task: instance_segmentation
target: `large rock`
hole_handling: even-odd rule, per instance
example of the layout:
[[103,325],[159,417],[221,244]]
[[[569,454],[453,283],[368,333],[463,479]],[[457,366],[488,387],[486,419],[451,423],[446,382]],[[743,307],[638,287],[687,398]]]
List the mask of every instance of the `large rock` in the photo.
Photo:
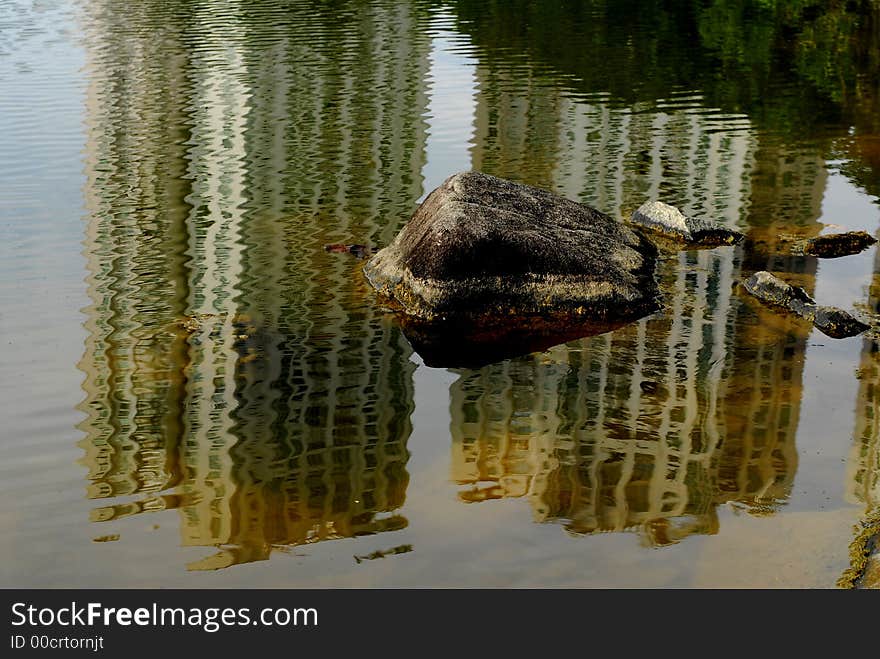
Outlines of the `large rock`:
[[430,321],[452,317],[497,315],[512,316],[552,313],[563,313],[596,320],[634,319],[656,308],[657,291],[654,276],[656,249],[640,235],[599,211],[544,190],[476,172],[454,174],[428,196],[391,244],[377,253],[365,264],[364,273],[377,291],[398,303],[409,316]]
[[766,271],[759,271],[751,275],[743,284],[746,291],[766,303],[775,306],[784,308],[809,321],[827,336],[834,338],[844,338],[857,335],[869,329],[869,326],[855,318],[847,312],[836,307],[819,305],[800,287],[790,285]]
[[685,217],[678,208],[659,201],[650,201],[643,204],[633,213],[630,219],[631,223],[648,229],[676,242],[684,242],[693,247],[711,247],[736,244],[744,238],[744,234],[726,227],[719,223],[699,218]]

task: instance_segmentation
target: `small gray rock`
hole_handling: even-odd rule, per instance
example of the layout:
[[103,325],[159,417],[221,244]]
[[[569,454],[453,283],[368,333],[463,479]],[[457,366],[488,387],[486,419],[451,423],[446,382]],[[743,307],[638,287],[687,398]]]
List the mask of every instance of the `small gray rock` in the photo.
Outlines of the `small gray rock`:
[[844,338],[857,335],[867,330],[869,326],[856,319],[847,312],[839,308],[819,305],[800,287],[790,285],[766,271],[760,271],[751,275],[743,284],[746,291],[764,302],[774,306],[784,308],[813,323],[815,327],[828,336],[834,338]]
[[765,302],[790,309],[794,308],[803,308],[816,305],[815,301],[806,292],[803,288],[790,285],[766,271],[759,271],[752,274],[744,283],[744,287],[749,293]]
[[690,246],[705,247],[710,247],[735,244],[745,238],[742,233],[732,230],[719,223],[702,219],[685,217],[678,208],[659,201],[651,201],[645,203],[632,213],[631,220],[632,224],[644,227],[677,241],[687,242]]
[[631,223],[640,225],[668,236],[686,241],[691,241],[692,236],[685,217],[678,208],[659,201],[651,201],[643,204],[632,214]]

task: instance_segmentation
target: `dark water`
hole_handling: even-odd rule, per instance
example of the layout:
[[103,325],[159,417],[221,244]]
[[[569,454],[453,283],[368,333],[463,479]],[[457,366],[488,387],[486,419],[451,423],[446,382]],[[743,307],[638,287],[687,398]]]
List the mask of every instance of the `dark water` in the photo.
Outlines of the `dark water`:
[[[877,233],[880,207],[880,11],[871,2],[450,2],[44,2],[0,3],[0,294],[2,437],[0,444],[0,561],[4,586],[440,586],[833,587],[849,565],[856,524],[880,505],[880,360],[873,335],[837,341],[745,298],[734,283],[765,268],[805,287],[814,297],[876,319],[880,297],[878,249],[831,261],[796,254],[796,241],[845,228]],[[393,316],[378,306],[354,258],[324,251],[327,242],[387,245],[425,195],[452,172],[473,168],[553,190],[622,218],[647,199],[659,198],[748,233],[744,246],[673,254],[659,268],[667,306],[647,319],[604,334],[473,369],[427,367]]]

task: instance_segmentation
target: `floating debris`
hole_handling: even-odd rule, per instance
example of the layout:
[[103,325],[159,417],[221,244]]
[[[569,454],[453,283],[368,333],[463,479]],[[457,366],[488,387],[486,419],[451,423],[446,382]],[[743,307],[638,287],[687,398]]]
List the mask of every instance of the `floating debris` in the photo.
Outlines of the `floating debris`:
[[835,258],[859,253],[877,242],[875,238],[866,232],[862,231],[852,231],[844,233],[824,235],[813,238],[807,241],[804,247],[804,254],[824,258]]
[[212,321],[219,317],[217,314],[202,313],[183,317],[175,321],[174,325],[184,330],[189,333],[193,333],[199,331],[203,328],[207,321]]
[[325,251],[335,253],[347,253],[352,255],[359,259],[364,259],[372,254],[372,249],[364,245],[357,244],[331,243],[324,246]]
[[194,332],[198,331],[201,326],[199,320],[193,317],[187,317],[176,322],[177,326],[189,332]]
[[367,555],[357,556],[359,555],[354,555],[355,562],[359,564],[366,560],[373,560],[383,558],[387,556],[413,552],[413,546],[410,544],[405,544],[386,550],[378,550]]
[[98,542],[98,543],[118,541],[120,538],[120,534],[111,534],[107,535],[101,536],[93,538],[93,542]]

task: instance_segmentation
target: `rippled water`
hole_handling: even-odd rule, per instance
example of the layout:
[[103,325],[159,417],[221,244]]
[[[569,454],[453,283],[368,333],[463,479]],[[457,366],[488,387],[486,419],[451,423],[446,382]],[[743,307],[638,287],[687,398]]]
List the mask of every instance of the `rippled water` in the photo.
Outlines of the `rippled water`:
[[[67,2],[0,2],[0,294],[2,437],[0,444],[0,572],[4,586],[440,586],[833,587],[850,564],[850,544],[880,502],[880,427],[875,409],[880,370],[876,338],[835,340],[742,296],[735,282],[763,268],[803,286],[818,300],[876,318],[880,296],[878,249],[830,261],[795,254],[797,240],[845,228],[877,233],[880,210],[880,16],[869,2],[796,11],[720,0],[669,9],[658,3],[402,2]],[[368,288],[355,258],[325,251],[328,242],[387,244],[427,193],[453,172],[471,168],[548,188],[622,218],[648,198],[660,198],[748,233],[744,246],[673,254],[660,265],[666,308],[649,318],[604,334],[478,368],[430,368]]]

